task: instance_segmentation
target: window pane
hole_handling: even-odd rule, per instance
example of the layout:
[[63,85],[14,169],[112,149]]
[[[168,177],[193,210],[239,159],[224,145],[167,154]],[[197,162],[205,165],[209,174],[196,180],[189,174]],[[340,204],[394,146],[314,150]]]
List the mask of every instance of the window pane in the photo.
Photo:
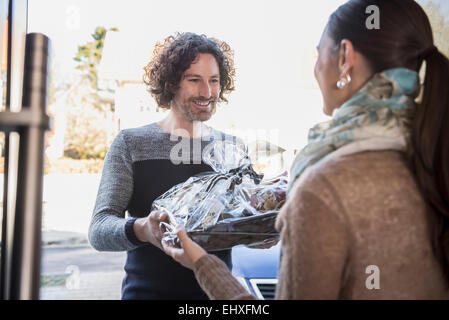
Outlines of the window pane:
[[[234,49],[237,74],[235,91],[230,95],[228,105],[217,107],[217,112],[208,124],[215,128],[241,137],[250,147],[252,141],[267,140],[286,150],[282,155],[265,159],[257,159],[256,167],[268,175],[278,173],[289,168],[296,152],[306,145],[308,131],[314,124],[328,119],[322,112],[322,97],[314,77],[313,69],[316,58],[316,48],[329,16],[344,0],[297,1],[285,0],[227,0],[226,5],[207,0],[197,0],[193,7],[191,1],[179,0],[167,1],[51,0],[28,0],[28,31],[45,33],[51,39],[53,47],[48,111],[53,120],[53,129],[47,135],[47,140],[43,203],[43,243],[41,277],[41,299],[119,299],[121,283],[124,275],[125,252],[96,252],[88,245],[87,232],[95,201],[105,154],[118,131],[158,121],[166,116],[147,92],[142,80],[143,68],[150,60],[155,43],[178,31],[190,31],[224,40]],[[441,51],[449,53],[448,22],[439,24],[449,11],[449,2],[445,0],[418,0],[426,9],[437,28],[436,41]],[[2,57],[2,105],[4,109],[4,86],[6,78],[5,61]],[[1,35],[5,34],[5,20],[2,15],[0,19]],[[2,35],[0,55],[5,52],[5,39]],[[290,116],[293,107],[300,116]],[[0,0],[2,6],[6,5],[7,0]]]
[[[230,95],[228,105],[219,106],[216,114],[208,124],[220,130],[240,136],[249,144],[253,138],[267,140],[287,150],[282,157],[273,157],[270,161],[260,160],[258,168],[275,173],[287,168],[291,162],[294,150],[302,147],[306,141],[308,128],[325,117],[321,114],[321,97],[313,76],[315,49],[328,16],[343,0],[330,0],[323,4],[288,1],[243,1],[231,0],[224,6],[206,0],[198,1],[204,4],[192,7],[189,1],[130,1],[68,1],[28,0],[28,31],[45,33],[51,40],[53,49],[48,110],[53,119],[53,127],[47,138],[43,204],[43,248],[41,274],[41,299],[119,299],[121,283],[124,275],[125,252],[96,252],[87,243],[87,232],[100,180],[103,158],[115,135],[122,129],[136,127],[158,121],[166,116],[146,90],[142,80],[143,69],[150,59],[155,43],[178,31],[190,31],[227,41],[234,50],[237,73],[237,90]],[[300,125],[287,115],[289,108],[306,105]],[[282,51],[278,45],[285,42],[292,48]],[[303,39],[298,39],[298,30],[307,30]],[[168,19],[157,12],[170,12],[172,18]],[[48,16],[49,6],[53,14]]]
[[0,0],[0,100],[1,104],[0,105],[0,111],[5,110],[6,100],[6,91],[7,69],[7,56],[8,34],[8,22],[7,18],[8,12],[8,0]]
[[[7,25],[8,25],[7,17],[8,13],[8,4],[9,4],[7,0],[0,0],[0,112],[6,110],[6,96],[7,64],[7,55],[8,33]],[[4,184],[4,172],[5,160],[4,156],[5,150],[5,133],[0,130],[0,242],[2,242],[3,213]],[[0,260],[3,264],[2,257],[2,251],[0,248]],[[5,267],[2,264],[0,267],[1,268]]]

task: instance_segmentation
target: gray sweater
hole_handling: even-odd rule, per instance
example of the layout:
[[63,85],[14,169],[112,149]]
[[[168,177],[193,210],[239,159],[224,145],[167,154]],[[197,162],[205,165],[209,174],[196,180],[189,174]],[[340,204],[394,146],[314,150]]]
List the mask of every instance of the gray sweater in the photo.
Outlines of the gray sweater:
[[[127,261],[125,266],[126,276],[123,283],[123,299],[155,298],[182,299],[189,295],[203,299],[203,293],[197,284],[191,271],[180,266],[158,248],[138,240],[133,231],[133,223],[137,218],[149,216],[152,203],[155,199],[173,186],[186,180],[196,174],[213,170],[210,166],[202,162],[202,152],[211,141],[224,139],[239,143],[236,138],[215,130],[209,135],[198,139],[184,138],[172,135],[160,128],[156,123],[138,128],[123,130],[117,135],[110,148],[105,159],[102,176],[88,235],[91,245],[96,249],[102,251],[127,251]],[[231,268],[231,257],[230,250],[214,253]],[[176,290],[169,289],[172,282]]]

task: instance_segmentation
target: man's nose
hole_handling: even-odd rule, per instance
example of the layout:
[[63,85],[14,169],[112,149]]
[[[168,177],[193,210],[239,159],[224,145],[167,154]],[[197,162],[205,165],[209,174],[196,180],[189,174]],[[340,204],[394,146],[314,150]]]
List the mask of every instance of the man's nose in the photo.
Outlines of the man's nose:
[[200,91],[200,96],[208,99],[210,98],[212,94],[212,90],[211,86],[208,82],[204,82],[201,84]]

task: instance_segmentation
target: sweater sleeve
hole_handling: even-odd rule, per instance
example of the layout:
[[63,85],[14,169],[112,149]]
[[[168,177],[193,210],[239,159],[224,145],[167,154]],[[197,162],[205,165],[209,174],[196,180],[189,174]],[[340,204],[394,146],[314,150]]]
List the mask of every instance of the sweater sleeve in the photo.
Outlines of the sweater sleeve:
[[[341,289],[348,257],[349,245],[348,235],[344,221],[344,210],[340,202],[334,193],[332,187],[322,179],[310,179],[309,183],[313,185],[312,191],[307,185],[295,189],[288,201],[280,212],[276,226],[281,234],[282,245],[276,293],[276,299],[291,299],[295,300],[306,299],[337,299]],[[207,254],[196,262],[194,269],[196,277],[200,285],[211,299],[255,299],[255,297],[249,294],[232,275],[221,260]]]
[[90,243],[96,250],[103,251],[122,251],[134,249],[144,243],[139,241],[134,234],[133,228],[134,218],[128,219],[125,218],[125,212],[132,195],[133,189],[133,178],[132,161],[126,144],[124,132],[122,130],[114,140],[105,158],[102,175],[93,214],[89,228],[88,235]]
[[256,299],[256,297],[250,294],[238,281],[231,273],[225,263],[217,257],[211,254],[207,254],[198,260],[195,265],[194,268],[195,275],[202,289],[204,290],[211,300],[249,300]]
[[333,194],[332,186],[312,178],[314,187],[311,191],[305,184],[299,188],[294,189],[290,198],[281,211],[279,215],[276,227],[280,231],[282,244],[276,293],[276,299],[337,299],[341,288],[344,271],[347,260],[349,243],[345,225],[343,221],[343,209],[338,200]]

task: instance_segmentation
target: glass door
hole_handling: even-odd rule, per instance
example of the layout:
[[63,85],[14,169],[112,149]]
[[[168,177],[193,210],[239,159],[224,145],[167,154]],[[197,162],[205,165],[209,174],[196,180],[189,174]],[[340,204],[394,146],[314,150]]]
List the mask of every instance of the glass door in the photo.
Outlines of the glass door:
[[39,293],[41,217],[42,205],[42,184],[45,131],[49,128],[49,118],[46,113],[49,40],[44,34],[27,34],[27,12],[28,4],[26,0],[1,1],[0,4],[2,9],[0,18],[1,46],[0,52],[2,77],[2,106],[0,116],[0,129],[2,133],[2,183],[1,274],[1,299],[37,299]]

